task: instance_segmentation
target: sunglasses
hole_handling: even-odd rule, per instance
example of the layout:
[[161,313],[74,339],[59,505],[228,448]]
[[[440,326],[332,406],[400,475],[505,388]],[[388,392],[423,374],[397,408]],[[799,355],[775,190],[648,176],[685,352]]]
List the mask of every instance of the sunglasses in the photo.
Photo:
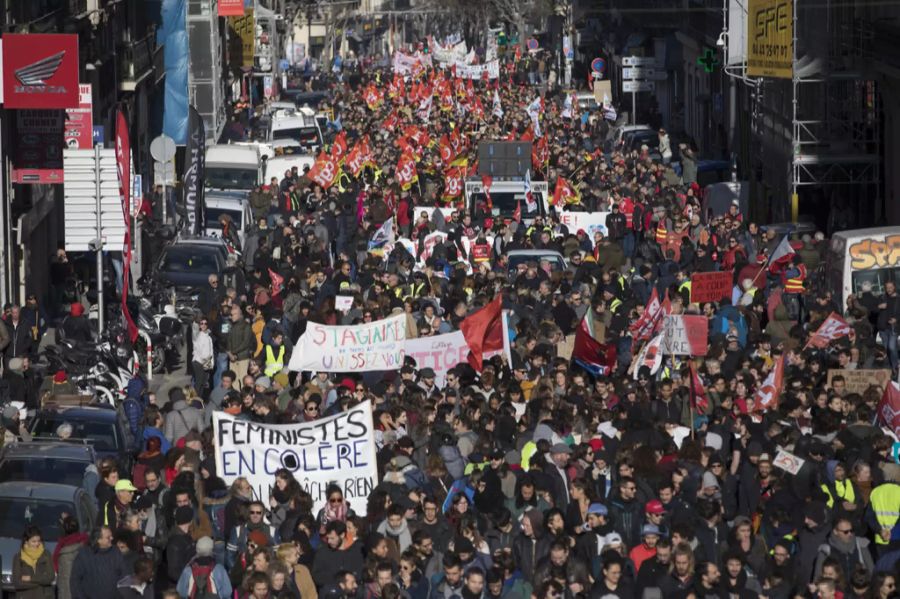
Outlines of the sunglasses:
[[249,511],[250,515],[261,515],[264,513],[261,511]]
[[317,412],[319,411],[318,407],[312,406],[313,407],[309,407],[305,408],[305,411],[308,412]]

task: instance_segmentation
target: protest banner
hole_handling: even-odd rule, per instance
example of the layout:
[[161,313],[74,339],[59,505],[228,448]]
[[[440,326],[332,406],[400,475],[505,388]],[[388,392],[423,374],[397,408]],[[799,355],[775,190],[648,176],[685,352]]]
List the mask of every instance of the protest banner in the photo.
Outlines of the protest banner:
[[440,335],[407,340],[405,344],[406,355],[415,359],[418,369],[429,367],[435,371],[435,382],[437,386],[443,387],[447,371],[460,363],[465,363],[469,352],[469,348],[461,331],[454,332]]
[[428,54],[411,56],[396,50],[393,59],[393,68],[394,72],[403,75],[414,75],[432,66],[432,57]]
[[371,401],[366,401],[345,412],[310,422],[280,425],[263,424],[240,419],[220,411],[213,412],[213,438],[217,473],[229,486],[239,477],[245,477],[254,489],[254,497],[267,506],[276,471],[285,468],[293,474],[304,490],[310,494],[314,502],[313,514],[327,503],[327,486],[333,483],[340,487],[352,508],[359,515],[364,515],[367,507],[367,498],[378,483],[375,441]]
[[570,234],[576,234],[578,230],[584,230],[593,245],[594,239],[594,234],[599,231],[605,238],[607,235],[606,218],[611,212],[590,212],[564,211],[559,213],[560,224],[566,226]]
[[705,316],[695,315],[668,315],[664,316],[662,350],[664,355],[690,355],[701,356],[706,354],[708,346],[708,321]]
[[846,389],[848,393],[864,393],[870,386],[874,385],[883,391],[891,379],[891,373],[889,369],[829,369],[827,375],[827,386],[831,389],[833,378],[839,375],[843,377],[846,383]]
[[347,326],[330,326],[312,322],[308,323],[306,330],[295,345],[289,364],[289,371],[338,372],[359,372],[397,370],[402,366],[405,355],[406,327],[406,316],[401,314],[373,322]]
[[773,462],[773,465],[795,476],[800,470],[805,462],[805,460],[793,454],[782,449],[779,449]]
[[691,282],[690,303],[718,302],[724,298],[731,297],[733,276],[733,271],[723,271],[721,272],[700,272],[691,274]]
[[487,79],[494,80],[499,77],[499,60],[494,60],[484,64],[472,65],[461,62],[456,62],[454,66],[456,70],[456,77],[462,79],[481,80],[486,75]]

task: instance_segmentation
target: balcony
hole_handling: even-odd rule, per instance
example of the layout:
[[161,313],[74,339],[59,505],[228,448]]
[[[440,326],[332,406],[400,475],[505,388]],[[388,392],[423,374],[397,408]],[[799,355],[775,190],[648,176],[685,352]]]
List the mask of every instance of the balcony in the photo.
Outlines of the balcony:
[[162,47],[157,45],[155,31],[151,31],[144,37],[135,41],[127,42],[120,47],[119,74],[119,91],[134,91],[143,80],[152,75],[158,62],[158,57],[162,52]]

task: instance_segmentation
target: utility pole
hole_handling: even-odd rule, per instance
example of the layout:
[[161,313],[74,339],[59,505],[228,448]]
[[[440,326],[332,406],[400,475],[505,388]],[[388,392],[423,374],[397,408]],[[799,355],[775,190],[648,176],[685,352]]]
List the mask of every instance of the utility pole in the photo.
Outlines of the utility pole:
[[104,317],[105,313],[104,306],[103,273],[103,242],[102,219],[101,182],[101,145],[97,143],[94,147],[95,177],[96,234],[97,236],[95,248],[96,252],[97,282],[98,332],[101,336],[104,329]]

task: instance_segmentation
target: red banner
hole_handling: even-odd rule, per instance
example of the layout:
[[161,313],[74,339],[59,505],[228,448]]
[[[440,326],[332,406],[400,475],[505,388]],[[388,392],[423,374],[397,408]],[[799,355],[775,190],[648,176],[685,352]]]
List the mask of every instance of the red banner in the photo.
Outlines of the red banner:
[[691,284],[690,303],[717,302],[731,296],[733,284],[733,271],[725,271],[721,272],[700,272],[691,274]]
[[807,347],[811,346],[820,349],[825,349],[833,342],[842,337],[849,335],[852,329],[850,325],[840,316],[836,313],[832,312],[811,337],[807,343]]
[[339,173],[339,168],[337,162],[334,158],[322,151],[316,161],[307,174],[308,178],[319,185],[325,190],[329,189],[333,185],[337,178]]
[[116,156],[119,187],[125,226],[125,234],[122,247],[123,259],[122,309],[130,339],[132,343],[137,339],[138,330],[127,308],[127,297],[129,286],[131,254],[130,223],[131,191],[131,182],[130,175],[131,171],[130,140],[127,122],[123,112],[119,109],[116,120]]
[[78,36],[74,34],[3,34],[3,58],[2,59],[4,104],[7,109],[54,109],[77,108],[79,104],[79,69]]
[[889,382],[885,390],[882,398],[877,407],[877,417],[880,423],[889,428],[893,431],[895,435],[900,436],[900,390],[894,382]]
[[218,16],[244,16],[245,13],[244,0],[218,0]]

